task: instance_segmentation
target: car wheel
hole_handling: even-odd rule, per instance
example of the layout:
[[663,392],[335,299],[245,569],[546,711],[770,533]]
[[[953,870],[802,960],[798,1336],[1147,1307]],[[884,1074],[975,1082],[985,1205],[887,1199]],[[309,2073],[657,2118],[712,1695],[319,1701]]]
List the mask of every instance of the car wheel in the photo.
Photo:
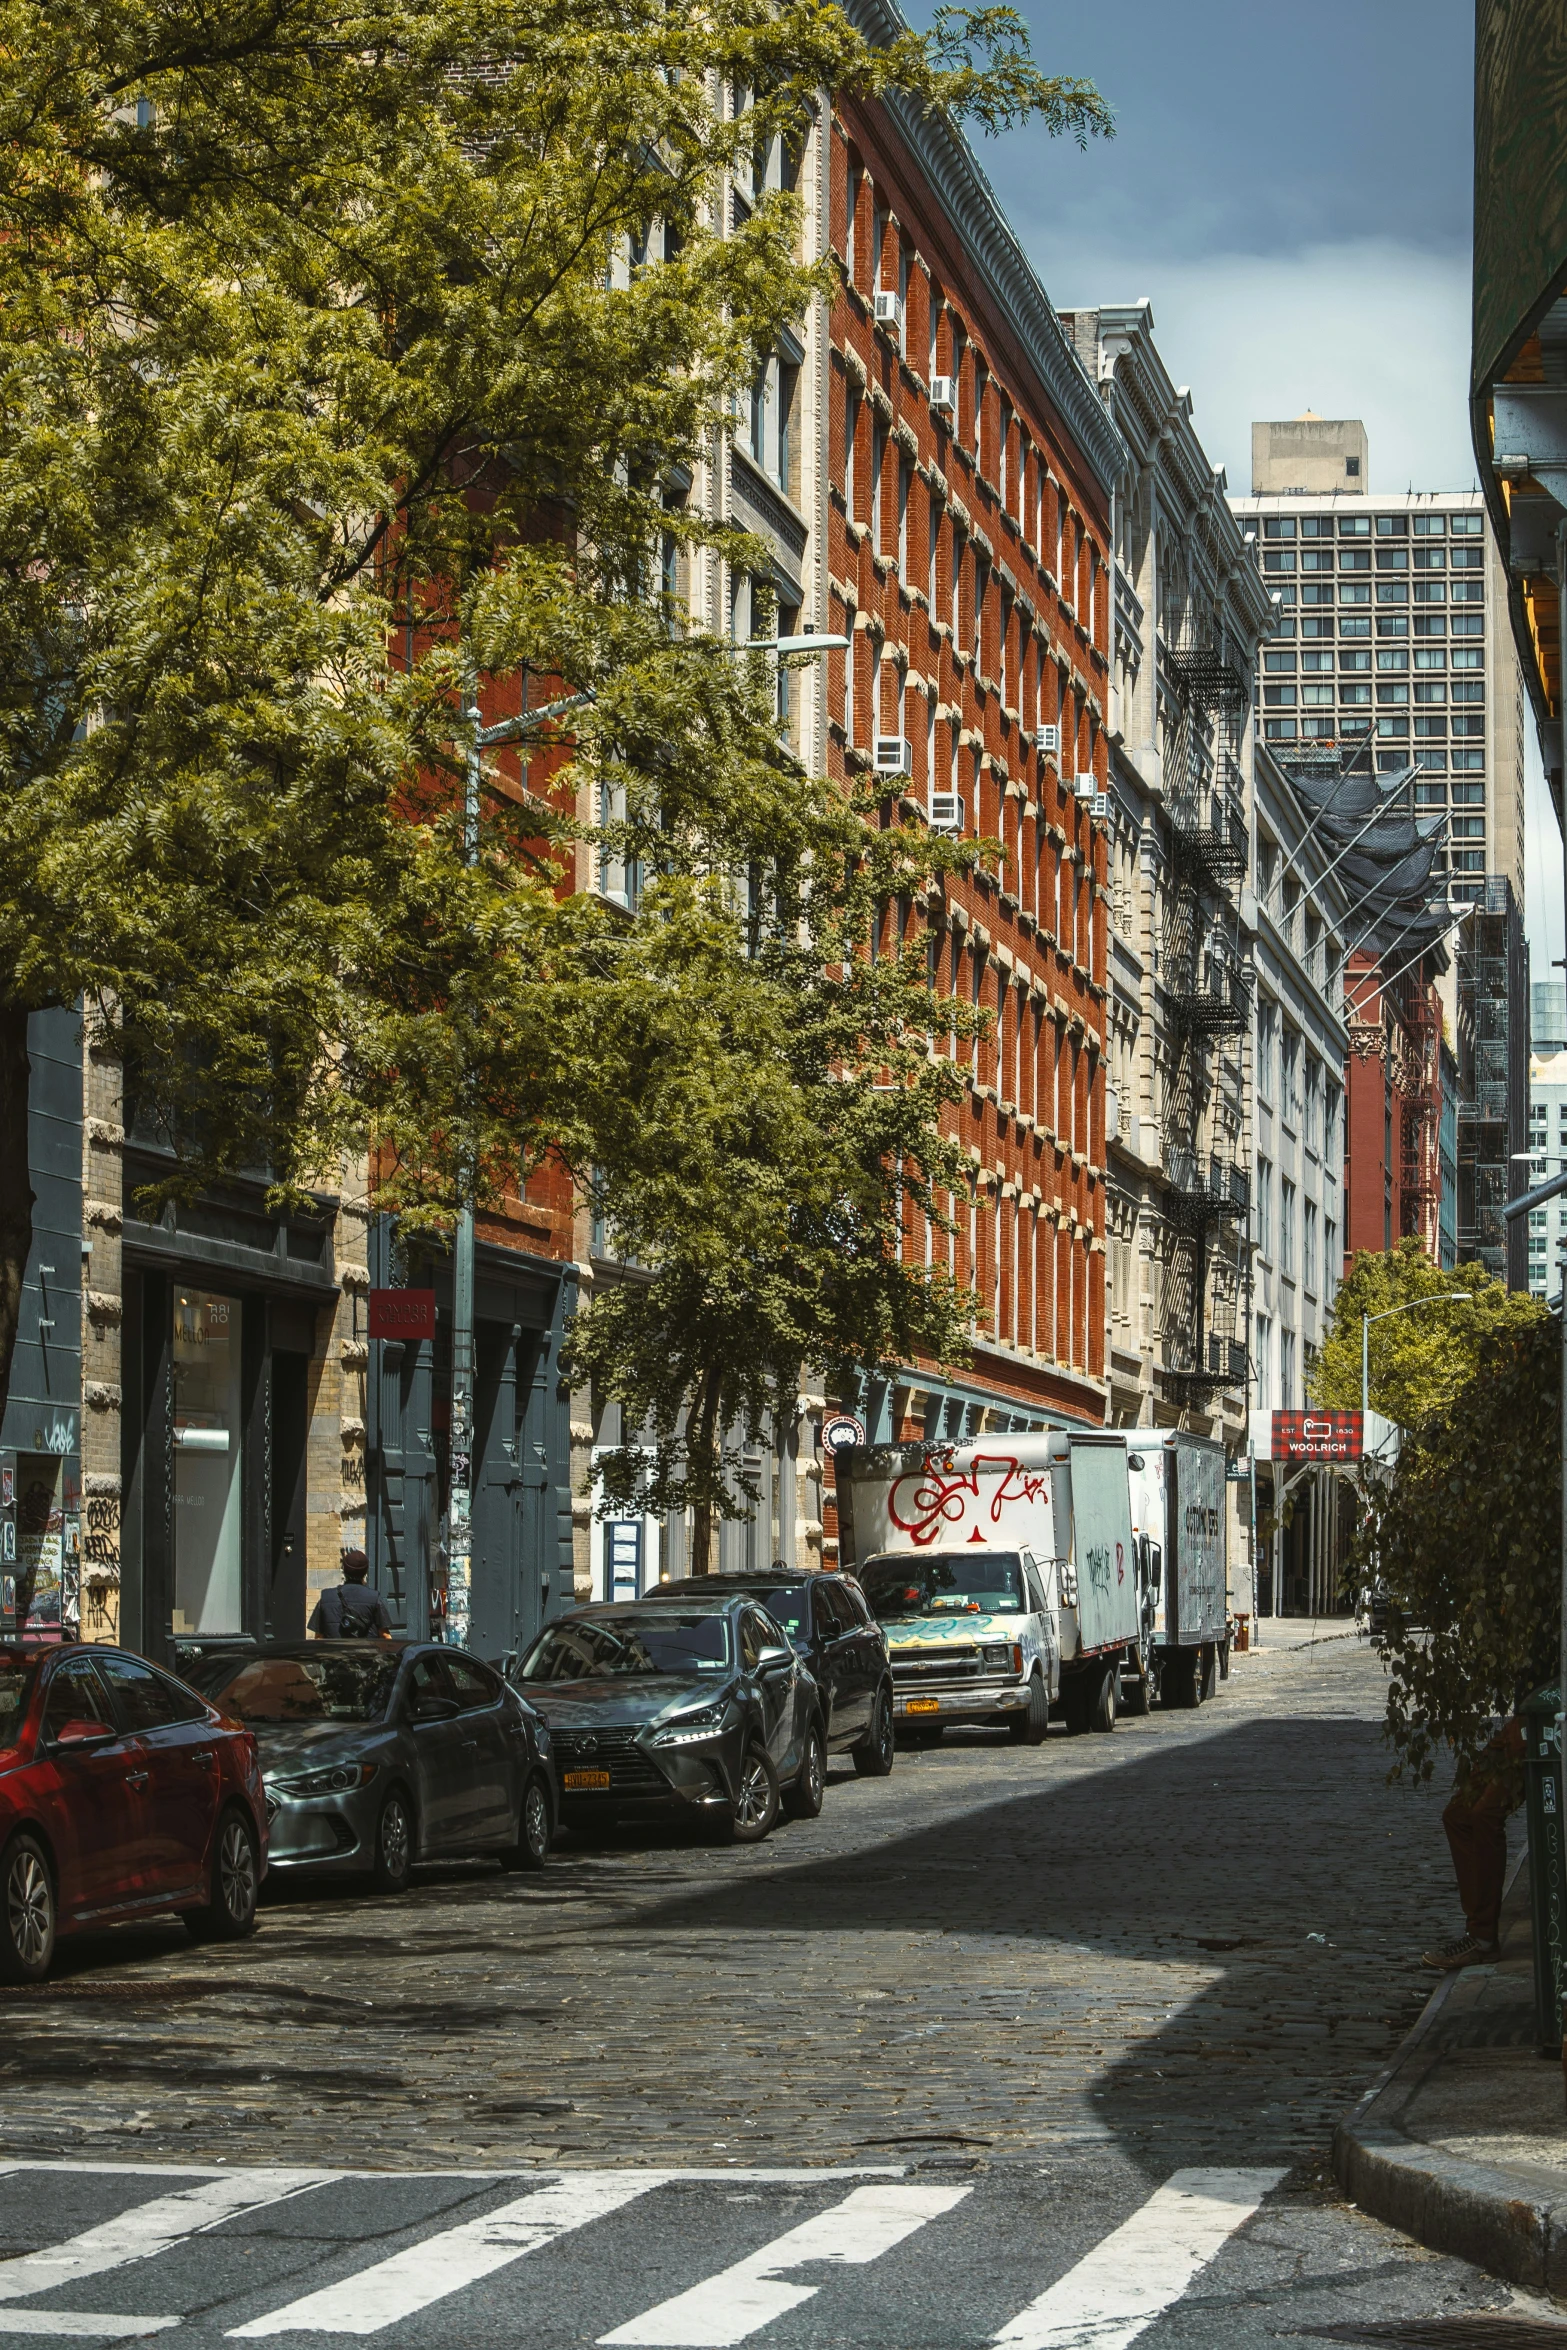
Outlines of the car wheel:
[[254,1931],[260,1880],[259,1854],[255,1830],[247,1818],[235,1807],[220,1816],[213,1854],[211,1894],[205,1906],[182,1913],[187,1930],[194,1940],[228,1940],[245,1938]]
[[373,1881],[377,1890],[390,1895],[406,1891],[410,1881],[415,1849],[414,1817],[409,1798],[401,1788],[394,1788],[385,1799],[378,1818],[375,1835]]
[[49,1972],[55,1947],[57,1918],[54,1885],[46,1855],[34,1837],[24,1832],[12,1838],[0,1863],[0,1978],[13,1982],[42,1980]]
[[807,1730],[804,1750],[798,1775],[785,1800],[785,1808],[789,1816],[796,1819],[815,1819],[822,1810],[826,1784],[826,1763],[821,1731],[813,1722]]
[[510,1870],[539,1870],[546,1864],[552,1841],[552,1818],[548,1791],[542,1778],[536,1774],[527,1781],[520,1806],[518,1839],[515,1844],[503,1850],[499,1856],[504,1867]]
[[735,1800],[725,1823],[725,1841],[746,1844],[760,1843],[776,1823],[779,1811],[779,1785],[776,1770],[764,1749],[752,1744],[743,1756]]
[[896,1751],[896,1739],[891,1692],[883,1688],[878,1697],[868,1738],[852,1749],[852,1757],[857,1774],[865,1776],[884,1777],[892,1772]]
[[1008,1717],[1008,1730],[1014,1742],[1037,1746],[1046,1741],[1049,1725],[1049,1702],[1042,1679],[1036,1675],[1029,1684],[1029,1702],[1026,1710]]

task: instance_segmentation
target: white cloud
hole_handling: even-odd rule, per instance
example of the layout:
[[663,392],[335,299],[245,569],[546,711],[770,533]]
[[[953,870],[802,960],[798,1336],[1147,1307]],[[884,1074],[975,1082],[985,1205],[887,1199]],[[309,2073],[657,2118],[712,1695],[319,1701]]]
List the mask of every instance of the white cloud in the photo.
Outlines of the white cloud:
[[1156,339],[1173,381],[1191,387],[1196,427],[1212,463],[1225,465],[1232,494],[1250,490],[1250,426],[1253,420],[1295,416],[1308,408],[1325,417],[1359,417],[1367,427],[1371,489],[1463,489],[1475,484],[1467,405],[1470,328],[1469,255],[1430,253],[1390,239],[1370,238],[1266,256],[1221,253],[1179,262],[1114,251],[1074,258],[1058,270],[1034,245],[1036,263],[1053,299],[1062,306],[1151,298]]

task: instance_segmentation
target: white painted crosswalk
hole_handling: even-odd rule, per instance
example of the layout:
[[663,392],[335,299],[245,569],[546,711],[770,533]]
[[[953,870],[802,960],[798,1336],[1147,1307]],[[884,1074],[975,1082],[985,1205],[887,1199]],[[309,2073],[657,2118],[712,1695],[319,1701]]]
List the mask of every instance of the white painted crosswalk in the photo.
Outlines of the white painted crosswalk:
[[[0,2165],[13,2256],[0,2259],[0,2336],[119,2344],[173,2334],[212,2343],[297,2335],[467,2346],[476,2339],[597,2342],[606,2350],[790,2349],[823,2335],[870,2344],[919,2341],[994,2350],[1123,2350],[1170,2309],[1282,2180],[1277,2169],[1177,2171],[1077,2261],[1052,2252],[1048,2230],[1012,2223],[997,2177],[915,2175],[887,2163],[850,2169],[562,2170],[518,2174],[209,2170],[56,2163]],[[983,2239],[982,2288],[954,2301],[950,2280]],[[16,2214],[33,2212],[39,2241],[17,2240]]]

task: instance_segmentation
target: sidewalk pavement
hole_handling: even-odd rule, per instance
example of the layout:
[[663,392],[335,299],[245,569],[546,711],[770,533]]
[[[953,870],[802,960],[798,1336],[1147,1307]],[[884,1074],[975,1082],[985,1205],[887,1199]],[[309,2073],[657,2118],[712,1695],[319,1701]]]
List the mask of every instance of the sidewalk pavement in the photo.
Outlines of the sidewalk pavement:
[[1394,2060],[1333,2135],[1333,2167],[1342,2188],[1360,2208],[1442,2253],[1459,2256],[1520,2285],[1567,2301],[1567,2103],[1561,2062],[1539,2053],[1535,2026],[1527,1858],[1517,1868],[1503,1906],[1500,1960],[1445,1976]]

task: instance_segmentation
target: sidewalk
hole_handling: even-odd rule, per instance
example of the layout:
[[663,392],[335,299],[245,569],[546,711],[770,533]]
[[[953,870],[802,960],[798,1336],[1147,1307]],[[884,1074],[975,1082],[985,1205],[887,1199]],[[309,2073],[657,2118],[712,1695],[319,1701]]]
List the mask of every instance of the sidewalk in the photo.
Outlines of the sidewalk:
[[1445,1976],[1391,2065],[1334,2133],[1332,2165],[1343,2189],[1362,2209],[1438,2251],[1464,2258],[1520,2285],[1567,2300],[1567,2108],[1561,2063],[1537,2053],[1526,1859],[1516,1872],[1503,1907],[1500,1961]]

